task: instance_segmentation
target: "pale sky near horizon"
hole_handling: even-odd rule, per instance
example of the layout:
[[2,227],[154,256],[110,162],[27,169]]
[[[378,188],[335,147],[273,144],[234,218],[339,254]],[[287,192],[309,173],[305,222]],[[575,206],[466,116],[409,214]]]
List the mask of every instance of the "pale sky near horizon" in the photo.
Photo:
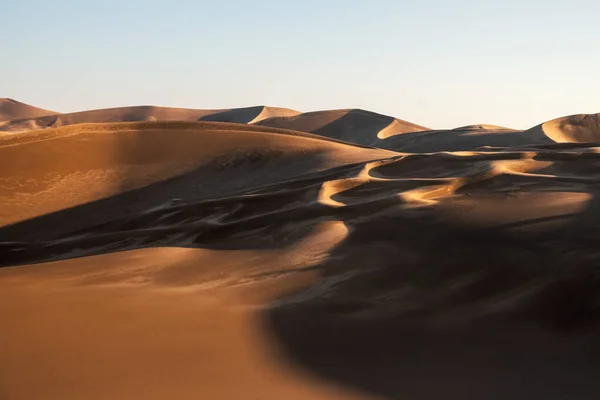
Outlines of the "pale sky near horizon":
[[451,128],[467,124],[488,123],[523,129],[562,115],[600,112],[600,52],[596,49],[600,38],[600,3],[596,0],[447,1],[407,0],[257,0],[253,1],[53,0],[0,0],[0,97],[8,97],[40,107],[63,112],[130,105],[157,105],[192,108],[221,108],[267,105],[286,107],[304,111],[340,108],[364,108],[434,128]]

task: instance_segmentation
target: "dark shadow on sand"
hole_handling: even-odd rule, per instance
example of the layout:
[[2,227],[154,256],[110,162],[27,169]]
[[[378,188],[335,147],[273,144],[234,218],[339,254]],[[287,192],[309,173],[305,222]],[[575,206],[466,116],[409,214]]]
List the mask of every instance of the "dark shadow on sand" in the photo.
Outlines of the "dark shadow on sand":
[[[560,224],[529,231],[515,229],[541,223],[537,217],[516,224],[479,227],[445,219],[442,207],[404,208],[396,195],[340,208],[327,207],[316,201],[322,181],[355,176],[360,164],[304,175],[290,182],[274,183],[290,177],[274,169],[273,174],[235,185],[234,170],[228,181],[227,169],[214,176],[205,169],[127,193],[16,224],[0,230],[0,240],[29,239],[29,243],[4,243],[0,249],[2,266],[30,263],[77,248],[88,248],[87,255],[154,246],[183,246],[219,249],[274,248],[301,240],[316,223],[327,220],[342,221],[349,229],[349,236],[331,252],[327,260],[310,268],[320,270],[326,293],[296,301],[292,292],[263,311],[264,327],[290,360],[311,373],[336,383],[390,399],[594,399],[600,392],[600,346],[597,323],[600,319],[600,273],[597,267],[600,207],[600,193],[591,188],[592,197],[585,210],[556,218]],[[146,211],[184,193],[187,201],[158,211]],[[217,186],[211,194],[202,188],[209,183]],[[182,233],[193,239],[185,244],[180,243]],[[206,223],[212,218],[221,218],[219,224]],[[294,273],[283,269],[270,274]]]
[[[288,356],[309,371],[343,385],[391,399],[580,399],[595,398],[600,392],[600,334],[600,273],[596,265],[600,255],[595,244],[600,238],[600,193],[595,193],[586,210],[554,219],[561,225],[530,232],[516,229],[541,223],[540,218],[479,229],[441,221],[433,213],[417,215],[394,213],[360,222],[350,221],[351,235],[333,251],[328,261],[321,265],[324,282],[334,282],[325,295],[298,302],[283,300],[264,313],[264,323],[281,344]],[[346,273],[346,279],[334,281]]]

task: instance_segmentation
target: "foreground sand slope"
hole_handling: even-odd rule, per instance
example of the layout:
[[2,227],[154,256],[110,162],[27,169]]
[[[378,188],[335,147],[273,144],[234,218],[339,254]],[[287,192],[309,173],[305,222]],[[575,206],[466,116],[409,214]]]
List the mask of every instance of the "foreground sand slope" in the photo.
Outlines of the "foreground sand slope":
[[[242,251],[230,254],[192,249],[175,249],[171,248],[119,253],[82,260],[50,264],[37,278],[23,270],[0,269],[0,316],[11,323],[0,332],[0,345],[3,350],[0,360],[0,393],[3,399],[136,399],[208,398],[215,399],[366,399],[375,397],[364,396],[308,372],[288,361],[284,353],[265,332],[264,324],[256,310],[264,301],[280,293],[314,281],[315,277],[308,274],[299,280],[278,280],[278,286],[252,285],[252,291],[211,291],[223,277],[240,276],[239,270],[275,269],[296,253],[292,250],[273,252]],[[145,283],[131,273],[140,268],[157,271],[163,269],[165,286]],[[187,280],[196,283],[197,287],[180,284]],[[113,276],[102,276],[110,271]]]

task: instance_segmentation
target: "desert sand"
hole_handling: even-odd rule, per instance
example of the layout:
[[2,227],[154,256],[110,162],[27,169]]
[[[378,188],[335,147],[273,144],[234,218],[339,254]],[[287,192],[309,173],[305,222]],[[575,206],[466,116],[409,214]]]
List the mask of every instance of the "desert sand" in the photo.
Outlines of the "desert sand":
[[39,108],[8,98],[0,98],[0,126],[2,126],[2,122],[18,119],[32,119],[39,117],[58,114],[60,113]]
[[[0,110],[6,108],[13,113],[0,114],[0,132],[23,132],[35,129],[44,129],[84,123],[142,122],[147,121],[209,121],[228,122],[248,124],[258,122],[268,118],[298,115],[298,111],[282,108],[261,106],[232,109],[218,109],[214,110],[194,109],[148,106],[139,106],[123,107],[68,113],[57,113],[44,110],[16,102],[11,99],[4,99],[4,103],[0,102]],[[7,108],[14,103],[19,104],[19,108]]]
[[264,106],[224,110],[193,110],[143,106],[59,114],[18,103],[18,110],[2,111],[0,142],[0,384],[0,399],[561,399],[591,399],[600,396],[600,285],[598,244],[600,163],[599,114],[562,117],[521,131],[482,123],[439,131],[365,110],[298,111]]

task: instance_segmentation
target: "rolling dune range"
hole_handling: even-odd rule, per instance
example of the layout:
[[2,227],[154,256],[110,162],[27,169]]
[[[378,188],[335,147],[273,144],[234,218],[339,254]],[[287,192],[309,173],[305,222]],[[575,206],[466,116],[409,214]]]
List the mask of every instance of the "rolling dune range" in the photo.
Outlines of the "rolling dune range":
[[0,399],[204,398],[315,399],[595,398],[598,393],[600,290],[598,239],[600,164],[600,114],[562,117],[522,131],[481,124],[440,131],[363,110],[338,110],[304,113],[272,106],[208,111],[143,106],[59,114],[5,99],[0,118],[0,267],[0,318],[7,323],[0,334]]

